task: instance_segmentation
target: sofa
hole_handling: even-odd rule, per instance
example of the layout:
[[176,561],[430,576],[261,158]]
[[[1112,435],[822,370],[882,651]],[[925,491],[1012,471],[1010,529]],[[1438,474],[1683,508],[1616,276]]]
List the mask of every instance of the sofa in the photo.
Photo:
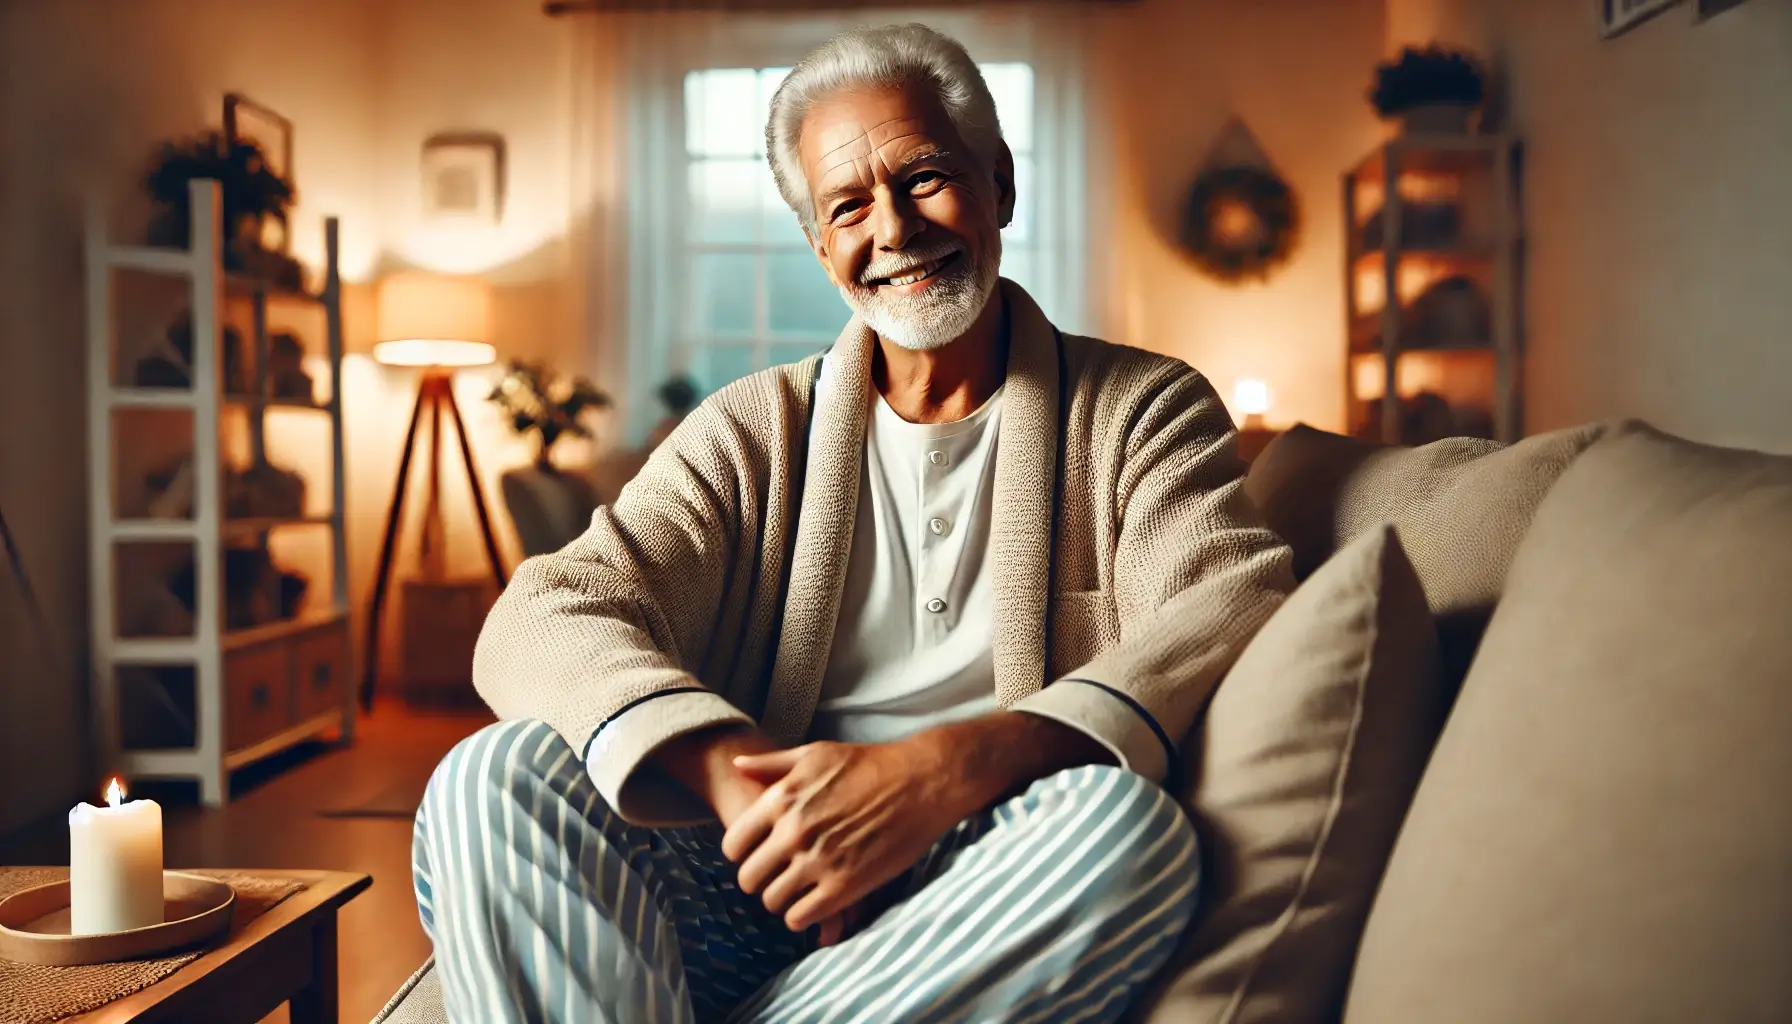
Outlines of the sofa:
[[[1458,437],[1415,448],[1379,446],[1302,426],[1282,434],[1252,463],[1245,487],[1272,526],[1291,543],[1301,585],[1248,646],[1186,744],[1190,760],[1167,784],[1189,809],[1203,840],[1203,905],[1178,957],[1131,1011],[1132,1021],[1273,1024],[1301,1021],[1391,1022],[1792,1021],[1792,458],[1692,444],[1634,422],[1608,422],[1535,436],[1509,447]],[[377,1019],[382,1024],[434,1024],[445,1019],[432,971],[426,964]]]

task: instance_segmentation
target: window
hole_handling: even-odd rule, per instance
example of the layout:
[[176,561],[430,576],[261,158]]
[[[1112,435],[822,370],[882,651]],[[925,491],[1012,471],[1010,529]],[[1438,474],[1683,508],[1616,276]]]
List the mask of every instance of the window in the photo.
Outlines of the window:
[[[778,193],[764,151],[764,130],[771,98],[789,68],[701,68],[684,77],[683,202],[681,241],[674,256],[675,276],[687,290],[676,314],[673,358],[707,393],[755,370],[804,358],[834,341],[851,312],[816,261],[792,213]],[[1013,222],[1003,231],[1003,274],[1038,294],[1035,284],[1034,79],[1032,66],[1019,61],[981,64],[1016,163],[1017,204]]]

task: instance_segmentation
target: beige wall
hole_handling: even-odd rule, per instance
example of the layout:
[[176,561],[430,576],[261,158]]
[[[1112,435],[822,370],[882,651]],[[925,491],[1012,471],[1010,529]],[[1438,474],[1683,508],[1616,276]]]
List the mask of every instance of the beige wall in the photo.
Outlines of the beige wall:
[[1792,4],[1755,0],[1700,24],[1687,2],[1611,40],[1598,38],[1587,5],[1556,0],[1391,0],[1390,45],[1439,35],[1494,55],[1506,81],[1510,124],[1524,138],[1527,266],[1527,428],[1536,431],[1611,416],[1640,416],[1667,430],[1712,442],[1792,452],[1792,197]]
[[[1112,87],[1110,115],[1117,140],[1114,238],[1116,312],[1123,340],[1185,359],[1210,377],[1230,402],[1232,384],[1241,377],[1265,378],[1275,394],[1270,420],[1341,427],[1343,372],[1340,171],[1361,157],[1379,138],[1378,122],[1362,97],[1385,38],[1382,0],[1294,0],[1248,4],[1217,0],[1149,0],[1114,12],[1103,42],[1103,69]],[[1295,190],[1302,212],[1302,234],[1290,262],[1262,283],[1229,286],[1202,275],[1174,244],[1185,194],[1229,114],[1240,116]]]

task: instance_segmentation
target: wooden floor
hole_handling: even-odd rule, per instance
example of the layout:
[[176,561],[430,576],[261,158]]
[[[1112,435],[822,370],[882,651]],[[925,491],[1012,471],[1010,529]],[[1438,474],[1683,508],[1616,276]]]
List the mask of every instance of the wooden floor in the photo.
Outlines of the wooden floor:
[[[315,744],[235,773],[232,803],[216,811],[197,806],[194,788],[184,785],[142,786],[135,795],[153,796],[165,805],[165,863],[170,867],[310,868],[363,872],[373,876],[373,887],[345,907],[340,916],[341,1020],[355,1024],[369,1020],[430,951],[419,924],[409,881],[411,822],[401,818],[341,818],[321,816],[318,811],[381,802],[381,796],[420,790],[433,767],[456,741],[491,719],[480,712],[413,712],[393,703],[360,720],[358,741],[347,749]],[[52,821],[0,840],[0,864],[67,864],[67,822]],[[285,1024],[285,1009],[268,1020]]]

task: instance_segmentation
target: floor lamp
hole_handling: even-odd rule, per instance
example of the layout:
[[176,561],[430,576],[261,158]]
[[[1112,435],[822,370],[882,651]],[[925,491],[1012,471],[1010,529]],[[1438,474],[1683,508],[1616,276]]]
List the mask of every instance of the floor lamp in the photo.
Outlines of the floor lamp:
[[380,658],[379,635],[419,430],[427,414],[430,446],[421,549],[424,578],[438,579],[443,575],[445,539],[440,499],[443,412],[452,420],[492,576],[501,591],[506,579],[465,424],[453,394],[453,375],[458,369],[491,364],[495,359],[495,348],[481,339],[488,335],[489,293],[481,281],[404,273],[384,280],[379,289],[380,342],[374,346],[374,360],[386,366],[422,369],[388,514],[367,618],[364,671],[360,696],[363,710],[371,710]]

